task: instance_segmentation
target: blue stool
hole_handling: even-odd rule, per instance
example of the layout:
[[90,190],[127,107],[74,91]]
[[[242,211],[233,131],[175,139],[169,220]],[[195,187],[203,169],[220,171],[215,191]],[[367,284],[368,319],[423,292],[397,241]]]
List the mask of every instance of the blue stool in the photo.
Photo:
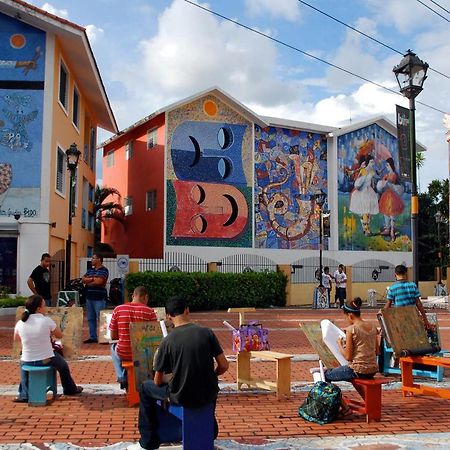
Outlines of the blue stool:
[[28,365],[22,365],[22,369],[28,372],[28,405],[33,406],[45,406],[47,403],[47,392],[52,391],[54,400],[56,398],[57,390],[56,371],[53,367]]
[[[183,446],[183,450],[214,450],[214,404],[212,403],[200,408],[186,408],[176,405],[170,405],[168,410],[164,410],[158,406],[159,428],[159,433],[161,442],[177,442],[182,440]],[[157,404],[161,405],[160,400]]]

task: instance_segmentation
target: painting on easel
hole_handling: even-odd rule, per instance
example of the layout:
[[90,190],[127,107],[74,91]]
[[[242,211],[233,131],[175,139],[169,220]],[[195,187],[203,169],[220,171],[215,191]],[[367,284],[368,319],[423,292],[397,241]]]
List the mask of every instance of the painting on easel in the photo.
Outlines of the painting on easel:
[[130,323],[130,333],[136,388],[138,391],[142,382],[153,378],[153,359],[162,339],[162,333],[160,324],[156,321],[151,321],[149,322],[138,322]]

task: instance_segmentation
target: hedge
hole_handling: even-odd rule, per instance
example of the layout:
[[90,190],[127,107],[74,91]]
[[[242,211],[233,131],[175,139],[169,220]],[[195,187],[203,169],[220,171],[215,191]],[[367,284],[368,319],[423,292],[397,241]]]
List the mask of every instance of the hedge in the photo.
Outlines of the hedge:
[[27,299],[26,297],[19,297],[19,296],[15,298],[0,298],[0,308],[16,307],[20,306],[24,306]]
[[150,306],[164,306],[167,299],[175,295],[185,296],[188,300],[191,310],[222,310],[232,307],[255,307],[284,306],[286,302],[286,287],[287,279],[285,275],[279,272],[261,273],[254,272],[237,274],[229,273],[202,273],[164,272],[141,272],[128,274],[125,280],[125,285],[130,297],[136,286],[143,285],[148,289],[150,298]]

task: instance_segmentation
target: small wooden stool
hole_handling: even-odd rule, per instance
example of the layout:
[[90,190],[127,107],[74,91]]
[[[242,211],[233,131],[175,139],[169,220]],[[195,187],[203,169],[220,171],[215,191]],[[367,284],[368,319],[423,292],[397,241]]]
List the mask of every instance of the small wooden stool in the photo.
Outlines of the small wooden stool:
[[[285,396],[286,398],[290,398],[291,386],[291,360],[294,355],[270,351],[245,351],[237,353],[237,388],[241,389],[242,384],[246,384],[250,387],[256,387],[276,392],[278,400]],[[260,379],[255,379],[251,377],[250,362],[250,357],[257,357],[270,360],[276,362],[276,382]]]
[[127,382],[128,384],[126,392],[127,399],[129,407],[139,404],[140,400],[138,391],[136,390],[134,372],[134,368],[133,361],[122,361],[122,366],[127,372]]
[[56,371],[53,367],[45,366],[37,366],[24,364],[20,367],[28,373],[28,405],[33,406],[45,406],[47,403],[47,392],[52,391],[54,400],[56,398],[57,392]]

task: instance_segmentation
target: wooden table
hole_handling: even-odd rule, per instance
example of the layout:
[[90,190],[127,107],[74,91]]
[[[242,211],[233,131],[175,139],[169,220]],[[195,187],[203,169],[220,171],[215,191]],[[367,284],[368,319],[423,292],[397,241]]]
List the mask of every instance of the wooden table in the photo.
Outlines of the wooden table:
[[432,386],[427,386],[414,383],[412,369],[413,371],[413,364],[422,364],[439,367],[450,368],[450,357],[426,356],[409,356],[400,358],[400,363],[402,378],[402,393],[405,398],[408,394],[412,395],[416,394],[433,396],[443,398],[450,399],[450,389],[441,388]]

